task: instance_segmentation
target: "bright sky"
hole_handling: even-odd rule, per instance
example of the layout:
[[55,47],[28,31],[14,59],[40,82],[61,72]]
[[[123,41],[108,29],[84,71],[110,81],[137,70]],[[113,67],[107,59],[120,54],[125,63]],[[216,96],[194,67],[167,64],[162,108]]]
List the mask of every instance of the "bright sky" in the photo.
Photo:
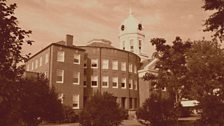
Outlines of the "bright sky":
[[143,51],[149,55],[151,55],[154,50],[150,43],[150,39],[156,37],[164,38],[170,42],[175,39],[176,36],[180,36],[183,40],[187,40],[189,38],[192,40],[198,40],[203,38],[210,39],[211,34],[203,32],[203,25],[204,21],[208,16],[208,12],[205,12],[201,7],[203,4],[203,0],[9,0],[9,2],[16,2],[18,6],[16,10],[16,15],[19,21],[19,25],[24,29],[33,31],[33,32],[30,38],[36,42],[31,47],[25,46],[24,48],[24,52],[30,52],[33,54],[42,49],[51,43],[56,41],[65,40],[65,35],[70,34],[74,35],[74,40],[76,45],[84,45],[93,38],[103,38],[112,41],[113,46],[118,47],[119,43],[118,35],[119,33],[119,27],[121,23],[128,15],[129,11],[129,7],[131,7],[135,16],[142,21],[146,38],[144,43],[145,45]]

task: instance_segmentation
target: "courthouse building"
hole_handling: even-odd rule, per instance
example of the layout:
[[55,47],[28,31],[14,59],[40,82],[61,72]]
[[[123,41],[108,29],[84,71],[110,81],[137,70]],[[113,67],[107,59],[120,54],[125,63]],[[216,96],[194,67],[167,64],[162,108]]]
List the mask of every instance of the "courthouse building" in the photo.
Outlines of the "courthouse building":
[[[34,55],[26,62],[26,69],[27,73],[43,73],[49,80],[50,87],[55,87],[56,91],[59,95],[59,98],[63,104],[70,106],[74,109],[80,110],[84,107],[87,100],[96,92],[107,92],[112,93],[121,107],[130,110],[136,110],[140,104],[140,96],[148,97],[148,94],[141,94],[141,92],[146,92],[138,89],[146,90],[150,90],[145,88],[145,84],[139,76],[138,72],[140,69],[145,69],[142,62],[149,61],[147,56],[141,52],[144,42],[145,36],[143,32],[143,27],[140,21],[135,18],[131,11],[129,15],[121,24],[120,27],[119,41],[120,39],[120,48],[116,48],[112,46],[110,41],[103,39],[93,39],[84,46],[77,46],[73,45],[73,35],[66,35],[66,40],[54,43],[51,44]],[[142,81],[142,85],[138,83]]]

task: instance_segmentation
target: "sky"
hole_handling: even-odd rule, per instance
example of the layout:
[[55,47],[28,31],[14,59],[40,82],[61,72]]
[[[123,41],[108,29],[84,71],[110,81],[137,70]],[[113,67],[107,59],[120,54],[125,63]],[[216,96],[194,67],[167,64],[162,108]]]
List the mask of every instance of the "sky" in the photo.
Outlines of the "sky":
[[18,8],[15,11],[15,15],[18,19],[20,27],[27,30],[32,30],[32,34],[30,35],[30,39],[35,41],[32,46],[25,45],[23,49],[23,53],[30,53],[34,54],[54,42],[57,42],[65,39],[66,34],[70,34],[74,36],[74,45],[86,45],[87,42],[95,38],[111,40],[113,46],[119,48],[119,28],[122,22],[128,17],[130,8],[132,9],[134,16],[142,22],[144,32],[146,37],[143,46],[143,52],[150,56],[155,51],[149,40],[155,38],[165,38],[169,44],[174,40],[176,36],[180,36],[184,40],[190,39],[193,40],[198,40],[203,38],[210,39],[211,33],[203,32],[204,27],[203,24],[206,19],[209,15],[209,12],[205,12],[201,7],[203,6],[203,0],[9,0],[9,3],[17,3]]

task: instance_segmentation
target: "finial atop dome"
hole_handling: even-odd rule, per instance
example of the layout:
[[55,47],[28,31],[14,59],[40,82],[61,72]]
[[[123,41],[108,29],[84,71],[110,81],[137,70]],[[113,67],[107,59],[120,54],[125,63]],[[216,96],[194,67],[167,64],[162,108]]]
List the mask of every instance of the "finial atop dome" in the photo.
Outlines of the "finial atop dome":
[[129,11],[129,15],[133,15],[132,8],[130,6]]

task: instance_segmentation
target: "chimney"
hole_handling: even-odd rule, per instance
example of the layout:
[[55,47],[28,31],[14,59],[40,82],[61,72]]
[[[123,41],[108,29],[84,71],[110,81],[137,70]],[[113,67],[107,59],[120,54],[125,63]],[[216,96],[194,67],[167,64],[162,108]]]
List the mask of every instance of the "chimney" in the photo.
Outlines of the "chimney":
[[66,40],[65,45],[68,46],[72,46],[73,44],[73,35],[71,35],[67,34],[66,36]]

